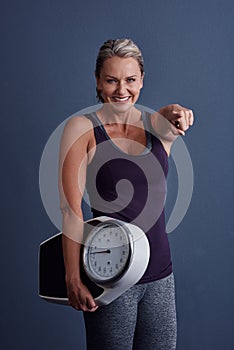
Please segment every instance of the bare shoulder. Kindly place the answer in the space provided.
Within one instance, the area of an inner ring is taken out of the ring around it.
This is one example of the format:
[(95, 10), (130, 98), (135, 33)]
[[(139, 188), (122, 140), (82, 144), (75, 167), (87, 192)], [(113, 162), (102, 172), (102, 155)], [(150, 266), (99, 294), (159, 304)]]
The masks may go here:
[(78, 149), (80, 154), (81, 152), (85, 153), (88, 149), (88, 146), (91, 142), (93, 138), (93, 126), (91, 121), (86, 117), (82, 115), (78, 116), (74, 116), (67, 121), (65, 126), (63, 132), (60, 144), (60, 157), (62, 161), (65, 157), (68, 151), (71, 150), (77, 152)]
[(87, 143), (92, 138), (93, 132), (93, 125), (91, 121), (86, 117), (82, 115), (78, 116), (75, 116), (69, 119), (66, 124), (63, 131), (62, 139), (62, 143), (67, 143), (68, 141), (70, 145), (77, 141), (78, 143), (80, 142), (78, 141)]
[(84, 135), (92, 131), (93, 127), (92, 123), (88, 118), (83, 115), (78, 115), (80, 116), (75, 116), (69, 119), (66, 124), (64, 130), (65, 134), (66, 133), (76, 134), (78, 136)]

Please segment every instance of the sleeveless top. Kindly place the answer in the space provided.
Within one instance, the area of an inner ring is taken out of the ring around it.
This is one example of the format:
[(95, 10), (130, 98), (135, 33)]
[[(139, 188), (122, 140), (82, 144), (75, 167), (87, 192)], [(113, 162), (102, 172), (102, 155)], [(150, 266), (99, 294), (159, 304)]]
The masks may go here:
[(168, 170), (168, 156), (161, 142), (154, 134), (149, 117), (149, 112), (142, 111), (142, 116), (146, 137), (146, 146), (143, 152), (138, 155), (130, 155), (121, 150), (109, 137), (103, 125), (95, 112), (85, 115), (93, 124), (96, 143), (96, 147), (94, 156), (91, 162), (87, 167), (86, 182), (86, 187), (89, 197), (93, 218), (104, 215), (137, 225), (146, 233), (150, 246), (150, 258), (148, 266), (144, 274), (138, 283), (146, 283), (166, 277), (172, 272), (172, 266), (170, 249), (167, 235), (165, 229), (165, 216), (164, 209), (166, 190), (166, 178)]

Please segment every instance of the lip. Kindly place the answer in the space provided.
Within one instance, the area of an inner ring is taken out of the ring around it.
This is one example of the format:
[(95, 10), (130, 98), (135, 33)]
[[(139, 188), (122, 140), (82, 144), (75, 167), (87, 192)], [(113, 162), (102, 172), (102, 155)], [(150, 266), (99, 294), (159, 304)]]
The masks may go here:
[(120, 103), (125, 103), (129, 102), (129, 101), (131, 98), (131, 96), (117, 97), (119, 96), (113, 96), (112, 99), (113, 102)]

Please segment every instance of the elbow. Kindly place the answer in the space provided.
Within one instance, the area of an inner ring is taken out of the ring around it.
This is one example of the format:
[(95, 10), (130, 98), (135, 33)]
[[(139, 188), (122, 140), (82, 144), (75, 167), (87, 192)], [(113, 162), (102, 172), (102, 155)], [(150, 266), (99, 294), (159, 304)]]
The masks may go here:
[(66, 205), (61, 205), (60, 208), (60, 210), (63, 216), (67, 216), (67, 215), (71, 214), (72, 211), (69, 205), (65, 204)]

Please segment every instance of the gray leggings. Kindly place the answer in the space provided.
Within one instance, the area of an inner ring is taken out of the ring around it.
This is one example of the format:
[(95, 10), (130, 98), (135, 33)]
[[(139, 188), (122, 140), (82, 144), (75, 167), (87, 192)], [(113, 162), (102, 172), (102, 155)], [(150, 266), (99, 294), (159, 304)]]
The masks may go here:
[(174, 276), (172, 274), (167, 277), (160, 280), (148, 283), (135, 285), (117, 299), (108, 305), (100, 307), (93, 313), (85, 312), (84, 316), (86, 331), (87, 350), (161, 350), (174, 350), (176, 347), (176, 333), (177, 333), (175, 300), (174, 281)]

